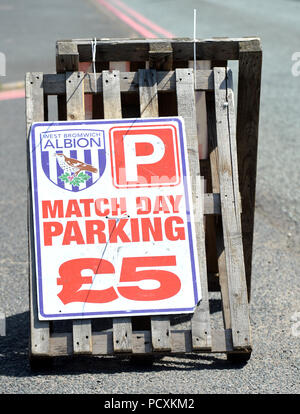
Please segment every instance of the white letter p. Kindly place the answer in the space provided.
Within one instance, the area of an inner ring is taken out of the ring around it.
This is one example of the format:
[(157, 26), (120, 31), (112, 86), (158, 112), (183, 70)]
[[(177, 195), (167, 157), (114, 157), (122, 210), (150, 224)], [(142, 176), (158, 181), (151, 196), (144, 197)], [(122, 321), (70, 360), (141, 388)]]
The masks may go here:
[[(138, 165), (154, 164), (160, 161), (163, 157), (165, 153), (165, 144), (158, 136), (150, 134), (145, 134), (141, 135), (124, 135), (124, 151), (125, 159), (126, 181), (138, 181)], [(136, 150), (136, 144), (138, 143), (152, 144), (153, 149), (153, 153), (146, 155), (137, 155)]]

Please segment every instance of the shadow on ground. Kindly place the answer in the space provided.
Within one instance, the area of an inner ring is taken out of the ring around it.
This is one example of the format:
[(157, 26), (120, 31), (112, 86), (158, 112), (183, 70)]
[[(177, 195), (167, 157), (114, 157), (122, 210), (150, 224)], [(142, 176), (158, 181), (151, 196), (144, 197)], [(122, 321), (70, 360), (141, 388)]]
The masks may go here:
[(152, 365), (149, 361), (137, 360), (133, 361), (130, 359), (112, 357), (86, 356), (67, 357), (51, 358), (48, 364), (44, 366), (39, 366), (32, 369), (30, 365), (28, 356), (29, 334), (29, 312), (24, 312), (6, 318), (6, 336), (0, 338), (0, 375), (15, 377), (27, 377), (37, 375), (71, 375), (89, 373), (96, 373), (107, 374), (123, 372), (153, 372), (178, 370), (187, 371), (197, 370), (232, 369), (240, 369), (245, 365), (235, 365), (227, 361), (225, 356), (220, 354), (185, 354), (177, 356), (169, 356), (155, 359)]

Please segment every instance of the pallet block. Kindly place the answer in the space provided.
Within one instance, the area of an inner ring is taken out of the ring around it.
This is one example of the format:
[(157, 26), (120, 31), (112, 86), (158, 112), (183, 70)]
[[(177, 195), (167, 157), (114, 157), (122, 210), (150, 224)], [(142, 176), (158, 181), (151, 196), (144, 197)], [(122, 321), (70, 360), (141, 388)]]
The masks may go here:
[[(30, 73), (26, 74), (26, 97), (27, 137), (32, 122), (48, 120), (48, 96), (57, 96), (58, 119), (63, 120), (78, 120), (87, 118), (86, 102), (89, 106), (89, 116), (95, 118), (150, 117), (178, 115), (185, 119), (197, 232), (197, 245), (200, 265), (202, 298), (193, 315), (172, 316), (166, 315), (161, 316), (43, 322), (38, 320), (37, 311), (31, 200), (29, 184), (28, 203), (29, 260), (30, 266), (30, 313), (31, 317), (30, 358), (33, 363), (41, 358), (79, 354), (129, 356), (172, 355), (194, 352), (209, 352), (226, 353), (229, 358), (249, 359), (251, 352), (251, 334), (246, 276), (247, 262), (245, 258), (245, 240), (252, 240), (247, 231), (244, 239), (243, 216), (245, 205), (240, 197), (241, 183), (239, 179), (240, 171), (244, 172), (240, 165), (241, 157), (245, 157), (249, 151), (238, 143), (235, 121), (231, 71), (223, 66), (194, 72), (187, 62), (191, 57), (192, 41), (153, 41), (98, 41), (96, 66), (98, 73), (78, 71), (80, 61), (85, 63), (91, 60), (91, 46), (88, 41), (58, 42), (57, 74)], [(245, 42), (257, 48), (255, 55), (258, 61), (259, 49), (257, 40), (199, 42), (197, 52), (202, 59), (221, 60), (237, 57), (237, 45), (243, 46)], [(204, 94), (207, 114), (208, 158), (199, 162), (196, 93)], [(209, 302), (209, 286), (213, 279), (221, 293), (222, 300), (223, 326), (217, 329), (211, 327), (211, 311)], [(257, 144), (257, 116), (248, 115), (247, 124), (253, 127), (249, 130)], [(121, 61), (129, 58), (129, 64), (119, 66), (132, 71), (109, 70), (109, 61)], [(246, 168), (250, 175), (250, 182), (255, 184), (253, 159), (247, 160)], [(249, 85), (244, 85), (248, 91), (245, 95), (258, 109), (259, 95), (249, 96)], [(201, 203), (201, 178), (204, 174), (207, 182), (207, 190)], [(244, 55), (245, 74), (253, 78), (254, 74), (245, 62), (249, 63)], [(245, 117), (244, 108), (239, 104), (240, 116)], [(253, 207), (246, 217), (250, 224)], [(246, 205), (253, 201), (247, 192)], [(251, 148), (251, 154), (256, 152), (254, 143)], [(245, 132), (238, 120), (240, 131)], [(248, 191), (254, 193), (252, 186)], [(205, 220), (197, 219), (203, 215)], [(261, 83), (258, 75), (256, 82)]]

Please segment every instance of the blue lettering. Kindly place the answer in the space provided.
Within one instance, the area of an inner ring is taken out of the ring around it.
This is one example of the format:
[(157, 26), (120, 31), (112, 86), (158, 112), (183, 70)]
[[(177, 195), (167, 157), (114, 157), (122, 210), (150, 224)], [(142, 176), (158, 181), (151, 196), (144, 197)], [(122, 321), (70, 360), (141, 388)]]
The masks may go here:
[[(89, 144), (88, 140), (85, 138), (81, 138), (77, 141), (77, 145), (82, 148), (84, 148), (88, 146)], [(81, 141), (84, 141), (85, 145), (80, 144)]]
[(45, 149), (48, 147), (50, 147), (54, 149), (55, 148), (53, 144), (49, 138), (44, 146), (44, 150)]

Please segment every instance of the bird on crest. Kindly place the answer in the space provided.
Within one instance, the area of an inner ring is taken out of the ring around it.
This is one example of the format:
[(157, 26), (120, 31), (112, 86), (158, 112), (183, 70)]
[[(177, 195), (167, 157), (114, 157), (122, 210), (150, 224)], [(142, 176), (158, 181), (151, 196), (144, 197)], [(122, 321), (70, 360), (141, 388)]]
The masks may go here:
[(81, 171), (88, 171), (93, 173), (97, 173), (98, 172), (97, 168), (96, 168), (89, 164), (80, 161), (76, 159), (67, 157), (67, 156), (62, 153), (56, 153), (55, 155), (58, 163), (64, 172), (65, 173), (69, 173), (73, 178), (77, 176)]

